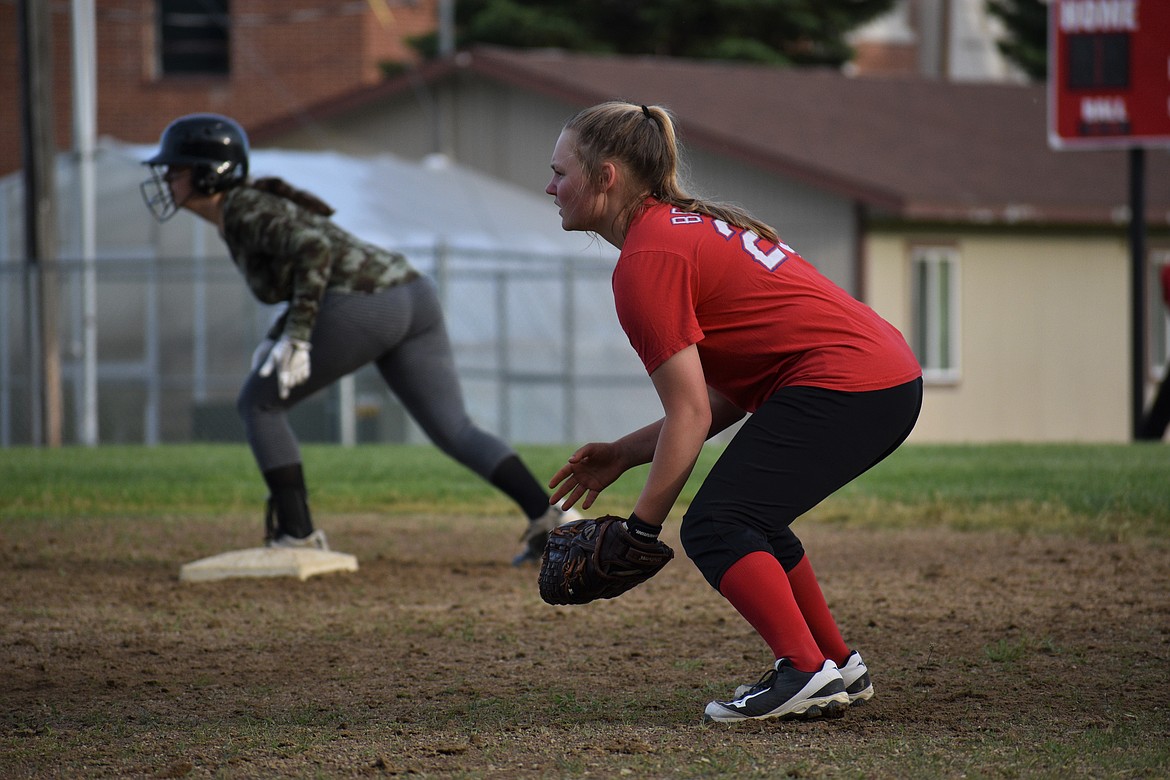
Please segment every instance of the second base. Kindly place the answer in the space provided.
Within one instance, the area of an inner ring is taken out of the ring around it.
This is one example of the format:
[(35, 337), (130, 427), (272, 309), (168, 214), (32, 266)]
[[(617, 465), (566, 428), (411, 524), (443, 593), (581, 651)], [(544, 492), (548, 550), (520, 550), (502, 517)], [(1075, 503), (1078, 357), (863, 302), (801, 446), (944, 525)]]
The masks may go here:
[(227, 552), (185, 564), (181, 567), (179, 577), (182, 582), (207, 581), (251, 577), (295, 577), (302, 581), (314, 575), (335, 572), (352, 572), (358, 569), (357, 558), (350, 554), (312, 549), (296, 549), (260, 547)]

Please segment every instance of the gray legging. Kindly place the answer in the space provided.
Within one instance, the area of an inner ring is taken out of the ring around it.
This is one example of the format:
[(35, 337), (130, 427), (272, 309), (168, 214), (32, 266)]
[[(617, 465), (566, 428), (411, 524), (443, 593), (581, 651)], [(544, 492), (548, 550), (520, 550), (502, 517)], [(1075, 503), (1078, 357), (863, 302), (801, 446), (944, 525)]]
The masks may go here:
[(392, 392), (437, 448), (487, 480), (502, 461), (515, 453), (504, 441), (476, 426), (467, 414), (440, 305), (433, 281), (425, 276), (374, 294), (326, 292), (311, 338), (311, 374), (306, 383), (291, 390), (288, 399), (280, 399), (275, 374), (260, 378), (256, 364), (241, 390), (237, 404), (255, 458), (261, 472), (301, 462), (298, 443), (287, 419), (287, 410), (305, 398), (373, 361)]

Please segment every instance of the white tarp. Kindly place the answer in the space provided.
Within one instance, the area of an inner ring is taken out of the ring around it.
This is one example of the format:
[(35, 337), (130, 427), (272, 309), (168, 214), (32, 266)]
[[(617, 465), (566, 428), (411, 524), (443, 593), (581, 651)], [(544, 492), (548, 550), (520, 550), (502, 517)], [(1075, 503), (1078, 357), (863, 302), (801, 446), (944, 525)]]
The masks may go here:
[[(595, 257), (611, 249), (580, 233), (567, 233), (560, 228), (560, 219), (551, 197), (541, 192), (529, 192), (461, 166), (438, 154), (417, 163), (386, 154), (362, 159), (333, 152), (311, 152), (276, 149), (253, 149), (250, 156), (250, 176), (277, 176), (322, 198), (335, 209), (334, 222), (366, 240), (385, 247), (445, 245), (454, 249), (578, 254)], [(133, 147), (133, 151), (141, 160), (153, 153), (153, 148)]]
[(552, 198), (540, 192), (530, 193), (462, 167), (437, 155), (417, 164), (386, 155), (368, 159), (347, 158), (342, 155), (271, 150), (255, 152), (252, 169), (257, 176), (270, 171), (315, 192), (337, 209), (336, 222), (373, 243), (391, 246), (395, 244), (428, 245), (440, 241), (454, 248), (527, 251), (545, 253), (586, 253), (597, 244), (584, 234), (563, 232)]

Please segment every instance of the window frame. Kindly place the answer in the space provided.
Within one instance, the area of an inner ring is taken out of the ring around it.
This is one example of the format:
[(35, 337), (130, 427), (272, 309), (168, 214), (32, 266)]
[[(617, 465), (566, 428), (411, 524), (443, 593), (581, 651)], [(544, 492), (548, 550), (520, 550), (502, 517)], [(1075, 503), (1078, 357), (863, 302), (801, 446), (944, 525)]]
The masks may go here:
[[(175, 7), (184, 4), (183, 0), (156, 0), (155, 8), (156, 14), (155, 30), (156, 42), (155, 60), (158, 77), (164, 79), (201, 78), (228, 78), (232, 70), (232, 33), (231, 0), (199, 0), (198, 4), (216, 6), (203, 12)], [(173, 25), (168, 25), (168, 19), (176, 15), (190, 17), (193, 22), (189, 29), (205, 28), (210, 31), (214, 28), (222, 29), (222, 37), (209, 33), (202, 37), (196, 35), (176, 40), (174, 34), (168, 36), (167, 29), (178, 29)], [(176, 48), (181, 49), (185, 46), (195, 51), (176, 54)], [(202, 55), (198, 50), (201, 46), (207, 49)]]
[[(960, 330), (961, 317), (960, 302), (961, 263), (958, 245), (948, 243), (933, 242), (913, 244), (909, 249), (911, 324), (911, 345), (922, 368), (924, 382), (935, 384), (955, 384), (961, 379)], [(925, 288), (927, 300), (923, 301)]]

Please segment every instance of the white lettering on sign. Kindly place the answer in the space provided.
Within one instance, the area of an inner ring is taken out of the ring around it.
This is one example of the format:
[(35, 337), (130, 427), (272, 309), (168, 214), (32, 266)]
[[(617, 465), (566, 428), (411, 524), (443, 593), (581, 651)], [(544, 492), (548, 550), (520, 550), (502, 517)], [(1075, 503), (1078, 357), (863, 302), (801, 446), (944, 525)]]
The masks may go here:
[(1138, 0), (1074, 0), (1063, 2), (1060, 7), (1060, 26), (1062, 31), (1068, 33), (1084, 33), (1118, 31), (1138, 31), (1137, 12)]
[(1125, 101), (1122, 97), (1106, 97), (1104, 98), (1085, 98), (1081, 100), (1081, 120), (1087, 123), (1098, 123), (1102, 122), (1117, 123), (1123, 123), (1129, 121)]

